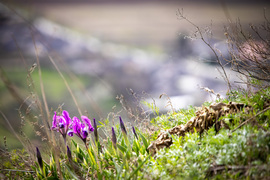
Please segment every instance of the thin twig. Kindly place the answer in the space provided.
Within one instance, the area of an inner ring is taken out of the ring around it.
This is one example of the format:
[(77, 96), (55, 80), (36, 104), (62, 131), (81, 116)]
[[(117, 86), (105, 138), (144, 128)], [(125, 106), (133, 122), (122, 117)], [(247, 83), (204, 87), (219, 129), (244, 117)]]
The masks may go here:
[(180, 17), (182, 19), (186, 21), (190, 24), (195, 27), (196, 31), (197, 32), (198, 32), (200, 37), (199, 37), (211, 50), (214, 54), (216, 58), (216, 61), (222, 70), (223, 74), (219, 71), (219, 68), (218, 70), (223, 78), (227, 84), (230, 91), (232, 87), (228, 77), (225, 69), (224, 66), (221, 61), (217, 53), (217, 49), (212, 46), (209, 41), (206, 40), (205, 37), (202, 32), (201, 28), (194, 23), (186, 17), (183, 14), (183, 9), (182, 12), (178, 9), (178, 14)]
[(23, 145), (25, 145), (14, 129), (7, 118), (4, 113), (0, 110), (0, 114), (1, 114), (3, 118), (6, 122), (10, 128), (10, 129), (12, 132), (21, 143), (25, 148), (27, 148)]
[(0, 169), (3, 171), (7, 171), (20, 172), (25, 172), (34, 173), (35, 171), (22, 170), (12, 169)]
[(212, 173), (217, 174), (217, 171), (230, 170), (236, 170), (234, 171), (243, 170), (248, 170), (252, 168), (257, 169), (263, 170), (267, 170), (268, 167), (266, 165), (252, 166), (246, 165), (248, 166), (238, 165), (240, 166), (235, 165), (237, 166), (231, 166), (221, 165), (223, 166), (218, 166), (210, 167), (208, 171), (208, 173), (214, 172)]
[(257, 116), (265, 112), (270, 109), (270, 106), (268, 107), (262, 111), (259, 112), (254, 116), (250, 118), (244, 122), (242, 123), (237, 127), (233, 130), (231, 131), (233, 132), (240, 128), (247, 123)]

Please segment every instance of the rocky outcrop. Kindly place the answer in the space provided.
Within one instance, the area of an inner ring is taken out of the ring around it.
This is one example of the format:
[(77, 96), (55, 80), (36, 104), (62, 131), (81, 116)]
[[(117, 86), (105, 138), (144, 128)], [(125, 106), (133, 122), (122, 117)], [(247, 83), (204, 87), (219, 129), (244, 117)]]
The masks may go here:
[(187, 133), (192, 133), (195, 131), (201, 134), (202, 133), (210, 128), (210, 127), (215, 126), (215, 129), (217, 133), (221, 128), (225, 128), (229, 129), (228, 125), (224, 120), (219, 118), (230, 114), (234, 114), (241, 111), (244, 107), (246, 112), (247, 111), (248, 111), (252, 108), (242, 103), (238, 103), (234, 102), (225, 103), (219, 102), (221, 103), (215, 103), (207, 107), (204, 106), (199, 108), (196, 112), (196, 116), (191, 118), (186, 124), (182, 124), (165, 131), (163, 131), (160, 133), (155, 141), (151, 143), (148, 149), (152, 154), (154, 154), (159, 150), (163, 148), (171, 146), (173, 143), (171, 135), (183, 136)]

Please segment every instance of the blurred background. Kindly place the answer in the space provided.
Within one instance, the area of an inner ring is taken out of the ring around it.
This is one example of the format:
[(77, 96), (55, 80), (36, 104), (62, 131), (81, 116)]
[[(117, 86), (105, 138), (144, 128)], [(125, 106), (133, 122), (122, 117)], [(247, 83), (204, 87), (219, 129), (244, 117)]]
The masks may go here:
[[(184, 108), (190, 105), (198, 106), (206, 100), (216, 99), (200, 87), (206, 87), (225, 97), (228, 88), (217, 68), (214, 55), (210, 48), (199, 39), (191, 38), (197, 29), (179, 16), (178, 11), (183, 12), (187, 18), (202, 29), (207, 41), (222, 52), (224, 57), (229, 57), (224, 31), (224, 27), (228, 27), (228, 17), (233, 21), (240, 19), (243, 29), (248, 28), (250, 23), (261, 24), (270, 14), (268, 1), (255, 1), (233, 0), (229, 1), (201, 0), (190, 1), (180, 0), (159, 1), (155, 0), (141, 1), (122, 1), (118, 0), (102, 1), (62, 0), (30, 1), (6, 1), (0, 0), (0, 64), (1, 70), (0, 93), (0, 122), (1, 128), (0, 132), (1, 144), (3, 136), (10, 137), (10, 147), (18, 146), (3, 115), (3, 113), (15, 130), (19, 130), (21, 126), (21, 118), (18, 112), (22, 104), (26, 103), (28, 107), (32, 105), (33, 84), (28, 80), (31, 73), (35, 88), (41, 98), (39, 74), (37, 67), (37, 56), (39, 59), (42, 70), (42, 77), (49, 108), (53, 112), (60, 106), (70, 112), (71, 116), (80, 116), (65, 83), (55, 68), (54, 63), (60, 69), (74, 94), (82, 111), (90, 117), (105, 120), (110, 112), (121, 110), (121, 105), (116, 97), (122, 95), (128, 105), (133, 106), (137, 100), (134, 95), (150, 102), (154, 99), (156, 104), (162, 112), (167, 112), (171, 107), (166, 107), (167, 99), (158, 97), (164, 93), (170, 96), (174, 109)], [(227, 67), (227, 72), (232, 83), (237, 82), (237, 76)], [(25, 130), (30, 135), (34, 135), (32, 131)]]

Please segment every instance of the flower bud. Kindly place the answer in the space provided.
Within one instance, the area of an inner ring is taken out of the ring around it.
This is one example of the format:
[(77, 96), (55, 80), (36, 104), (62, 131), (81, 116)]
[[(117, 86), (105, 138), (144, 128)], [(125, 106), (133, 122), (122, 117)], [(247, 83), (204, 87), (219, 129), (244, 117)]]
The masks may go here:
[(120, 122), (120, 126), (122, 133), (125, 133), (123, 134), (127, 135), (127, 132), (123, 121), (121, 117), (119, 115)]
[(98, 135), (97, 126), (95, 118), (93, 118), (94, 134), (95, 140), (98, 141)]
[(70, 150), (69, 146), (67, 146), (67, 155), (70, 162), (72, 159), (71, 151)]
[(36, 147), (37, 155), (37, 157), (38, 163), (41, 169), (43, 168), (43, 162), (40, 151), (39, 151), (38, 147)]
[(138, 138), (136, 131), (134, 127), (132, 127), (133, 132), (136, 138), (137, 140)]
[(117, 139), (116, 136), (114, 128), (112, 126), (112, 139), (111, 139), (114, 146), (116, 148)]

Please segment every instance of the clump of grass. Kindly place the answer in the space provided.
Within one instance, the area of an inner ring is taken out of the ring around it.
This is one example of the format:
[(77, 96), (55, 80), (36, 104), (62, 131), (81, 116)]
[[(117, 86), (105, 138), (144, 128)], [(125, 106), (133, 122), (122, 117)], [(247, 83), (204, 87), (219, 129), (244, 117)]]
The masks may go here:
[[(120, 117), (120, 122), (116, 129), (112, 128), (112, 136), (107, 138), (109, 139), (105, 142), (100, 142), (98, 136), (93, 143), (91, 137), (86, 141), (85, 137), (81, 137), (84, 144), (83, 147), (78, 143), (73, 140), (71, 144), (67, 145), (67, 150), (60, 153), (61, 160), (60, 163), (62, 177), (66, 179), (85, 179), (89, 178), (106, 179), (128, 179), (142, 177), (143, 173), (142, 168), (150, 156), (147, 149), (149, 142), (143, 134), (138, 129), (132, 128), (132, 132), (127, 130), (121, 118)], [(38, 162), (33, 168), (35, 171), (38, 179), (49, 178), (59, 178), (58, 172), (56, 168), (56, 164), (53, 153), (49, 155), (50, 159), (50, 162), (43, 161), (38, 149), (37, 156)], [(84, 129), (83, 125), (80, 126), (81, 130), (78, 129), (76, 124), (71, 126), (73, 126), (73, 130), (77, 129), (78, 137), (80, 133), (84, 134)], [(132, 137), (127, 135), (133, 132)], [(96, 132), (95, 136), (99, 135)]]
[[(33, 162), (29, 156), (28, 152), (27, 152), (23, 149), (15, 149), (11, 151), (8, 151), (7, 147), (6, 149), (0, 149), (0, 162), (1, 160), (0, 166), (1, 172), (0, 174), (1, 178), (18, 179), (25, 179), (32, 175), (34, 172), (30, 165), (34, 163)], [(7, 140), (5, 139), (4, 139), (5, 141)]]
[[(270, 86), (252, 95), (248, 95), (241, 92), (234, 92), (232, 100), (246, 103), (254, 108), (247, 114), (244, 110), (239, 112), (234, 115), (229, 115), (225, 118), (231, 119), (230, 129), (221, 129), (217, 134), (214, 126), (202, 134), (202, 135), (194, 129), (194, 133), (186, 133), (185, 136), (170, 135), (173, 143), (169, 148), (162, 149), (156, 153), (155, 157), (150, 159), (146, 175), (152, 179), (172, 179), (176, 178), (191, 179), (202, 179), (209, 178), (217, 179), (221, 178), (238, 179), (244, 179), (247, 177), (254, 179), (259, 179), (270, 176), (268, 171), (266, 170), (270, 168), (270, 153), (269, 148), (270, 138), (269, 134), (270, 110), (270, 105), (269, 101), (270, 93)], [(184, 125), (187, 121), (186, 117), (190, 118), (196, 115), (194, 109), (197, 109), (193, 107), (185, 110), (181, 110), (175, 114), (170, 113), (157, 117), (153, 120), (157, 126), (162, 125), (164, 129), (168, 129), (173, 128), (175, 123)], [(154, 141), (159, 133), (157, 132), (152, 138)], [(222, 102), (227, 102), (227, 99), (223, 99)], [(240, 125), (245, 122), (245, 126)]]

